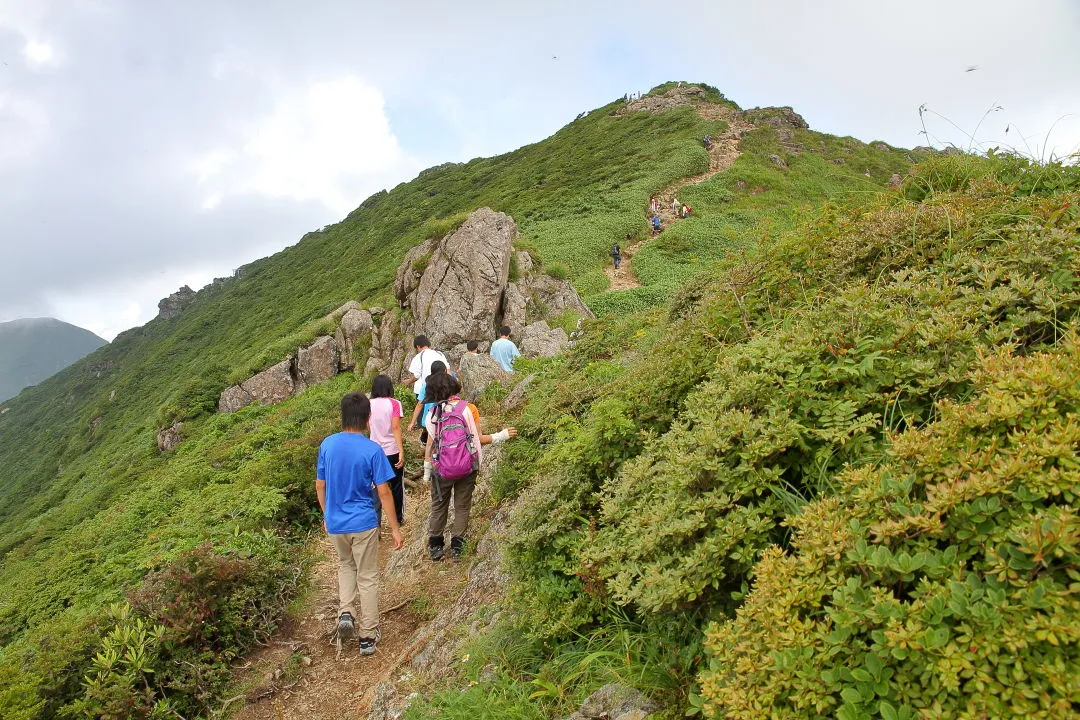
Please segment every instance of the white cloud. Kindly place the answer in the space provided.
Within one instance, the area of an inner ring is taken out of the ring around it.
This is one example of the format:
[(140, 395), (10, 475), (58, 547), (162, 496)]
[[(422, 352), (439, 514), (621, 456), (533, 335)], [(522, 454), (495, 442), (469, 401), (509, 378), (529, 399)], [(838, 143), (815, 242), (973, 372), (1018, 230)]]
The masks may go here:
[(26, 59), (28, 64), (33, 67), (42, 67), (55, 65), (59, 64), (59, 59), (52, 45), (42, 41), (28, 39), (23, 48), (23, 55)]
[(318, 82), (297, 91), (283, 93), (270, 113), (252, 122), (237, 135), (234, 146), (219, 146), (196, 156), (189, 167), (203, 193), (203, 209), (209, 209), (230, 195), (255, 194), (300, 202), (317, 201), (337, 213), (349, 212), (373, 191), (398, 182), (419, 169), (418, 163), (404, 153), (391, 129), (381, 91), (352, 75), (337, 79)]

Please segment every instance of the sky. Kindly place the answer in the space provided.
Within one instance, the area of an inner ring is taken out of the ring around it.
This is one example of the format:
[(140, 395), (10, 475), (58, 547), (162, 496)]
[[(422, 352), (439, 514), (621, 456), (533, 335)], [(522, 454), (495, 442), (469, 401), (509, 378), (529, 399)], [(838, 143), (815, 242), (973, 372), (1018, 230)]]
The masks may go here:
[(883, 3), (860, 0), (685, 1), (397, 2), (255, 0), (0, 0), (0, 320), (52, 315), (110, 338), (155, 316), (158, 300), (185, 284), (197, 289), (241, 265), (294, 244), (304, 233), (338, 221), (370, 194), (410, 179), (427, 166), (503, 153), (548, 136), (581, 112), (671, 79), (710, 83), (742, 106), (792, 105), (817, 130), (905, 147), (930, 144), (982, 148), (1007, 144), (1035, 157), (1065, 156), (1080, 148), (1080, 8), (1079, 0), (941, 0)]

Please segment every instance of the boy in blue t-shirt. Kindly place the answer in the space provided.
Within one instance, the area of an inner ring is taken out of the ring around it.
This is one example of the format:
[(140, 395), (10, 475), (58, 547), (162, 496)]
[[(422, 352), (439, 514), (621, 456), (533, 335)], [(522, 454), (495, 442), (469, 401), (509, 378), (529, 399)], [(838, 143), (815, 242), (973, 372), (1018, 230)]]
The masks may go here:
[(363, 434), (367, 429), (371, 411), (369, 400), (362, 393), (345, 394), (341, 402), (342, 431), (326, 438), (320, 445), (317, 468), (316, 491), (324, 516), (324, 526), (338, 554), (339, 616), (337, 631), (342, 640), (351, 638), (355, 630), (355, 603), (359, 599), (360, 611), (359, 644), (362, 655), (373, 655), (379, 635), (378, 583), (379, 547), (379, 522), (374, 503), (375, 487), (383, 507), (387, 508), (394, 550), (403, 547), (403, 539), (397, 521), (394, 503), (388, 482), (395, 474), (382, 448)]

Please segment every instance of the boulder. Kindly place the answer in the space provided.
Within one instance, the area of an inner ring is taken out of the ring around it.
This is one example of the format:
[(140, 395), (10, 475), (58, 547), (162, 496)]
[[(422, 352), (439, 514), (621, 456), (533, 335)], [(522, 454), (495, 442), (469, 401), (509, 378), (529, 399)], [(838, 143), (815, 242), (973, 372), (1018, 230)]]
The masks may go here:
[(899, 189), (902, 185), (903, 181), (901, 176), (897, 173), (893, 173), (890, 177), (888, 184), (888, 188), (895, 190)]
[(775, 154), (770, 154), (769, 159), (778, 167), (783, 168), (787, 168), (787, 164), (782, 158)]
[(544, 320), (525, 327), (519, 347), (523, 355), (530, 357), (552, 357), (569, 347), (569, 335), (561, 328), (551, 329)]
[(158, 303), (159, 312), (157, 317), (165, 320), (178, 317), (191, 302), (195, 298), (196, 294), (189, 286), (185, 285), (176, 292), (161, 300)]
[(342, 368), (353, 368), (356, 363), (355, 352), (358, 340), (365, 335), (369, 335), (374, 328), (373, 317), (369, 312), (362, 309), (350, 309), (341, 317), (340, 326), (341, 339), (339, 343), (339, 349), (341, 353)]
[[(512, 242), (517, 236), (517, 226), (510, 216), (483, 207), (470, 215), (464, 224), (435, 247), (414, 292), (407, 297), (415, 322), (415, 327), (427, 335), (435, 348), (451, 347), (472, 338), (493, 336), (504, 290), (508, 280)], [(407, 277), (412, 268), (404, 264), (399, 270)], [(404, 290), (408, 284), (403, 281), (395, 290)]]
[(807, 122), (789, 106), (779, 107), (755, 108), (744, 112), (744, 118), (749, 122), (760, 125), (767, 125), (778, 128), (786, 126), (797, 129), (805, 129), (809, 127)]
[(642, 720), (661, 710), (660, 706), (646, 697), (639, 691), (631, 687), (617, 683), (610, 683), (603, 686), (586, 698), (579, 711), (569, 716), (568, 720), (596, 720), (602, 718), (606, 720)]
[(327, 317), (335, 322), (337, 322), (347, 313), (353, 310), (362, 310), (360, 303), (354, 300), (350, 300), (330, 313)]
[(250, 394), (239, 385), (235, 385), (226, 389), (220, 394), (217, 409), (218, 413), (232, 413), (252, 403), (254, 399)]
[(527, 251), (518, 251), (514, 253), (517, 270), (520, 275), (528, 274), (533, 270), (534, 264), (532, 257)]
[(528, 313), (528, 299), (523, 291), (520, 283), (515, 282), (508, 285), (503, 295), (503, 324), (510, 326), (512, 331), (525, 327)]
[(295, 358), (292, 356), (257, 374), (241, 383), (241, 388), (248, 393), (253, 400), (265, 405), (280, 402), (291, 397), (296, 389), (295, 374)]
[(474, 401), (481, 391), (493, 382), (500, 382), (505, 385), (509, 383), (512, 374), (504, 371), (502, 367), (494, 358), (487, 354), (466, 354), (461, 357), (458, 367), (458, 378), (462, 386), (462, 397), (470, 401)]
[(328, 336), (320, 336), (308, 347), (299, 349), (296, 360), (297, 390), (312, 386), (330, 379), (337, 374), (339, 366), (339, 351), (334, 339)]
[(429, 264), (435, 249), (440, 244), (440, 238), (429, 238), (419, 245), (409, 250), (401, 264), (396, 271), (394, 289), (394, 293), (401, 307), (408, 307), (410, 298), (418, 287), (421, 279)]
[(593, 318), (594, 314), (584, 303), (571, 284), (543, 273), (533, 273), (516, 282), (508, 284), (503, 296), (503, 324), (509, 325), (514, 332), (519, 332), (532, 319), (557, 316), (567, 311), (572, 311), (584, 317)]
[(178, 422), (169, 427), (159, 430), (156, 436), (157, 444), (160, 451), (165, 452), (170, 451), (180, 444), (182, 438), (180, 432), (183, 426), (183, 422)]

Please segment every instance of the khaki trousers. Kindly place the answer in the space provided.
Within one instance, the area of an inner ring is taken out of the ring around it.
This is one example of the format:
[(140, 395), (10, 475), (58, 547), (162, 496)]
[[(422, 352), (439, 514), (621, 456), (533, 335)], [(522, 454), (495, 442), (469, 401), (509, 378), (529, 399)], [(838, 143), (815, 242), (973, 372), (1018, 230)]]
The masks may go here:
[[(349, 612), (357, 621), (358, 637), (374, 637), (379, 625), (378, 561), (379, 557), (379, 528), (374, 528), (361, 533), (335, 534), (330, 535), (339, 559), (338, 576), (339, 598), (339, 613)], [(360, 610), (359, 616), (354, 607), (359, 600)]]
[(441, 537), (444, 532), (448, 516), (448, 511), (452, 495), (454, 510), (454, 517), (451, 529), (452, 537), (465, 538), (468, 527), (473, 495), (476, 483), (477, 474), (473, 473), (467, 477), (455, 480), (446, 480), (433, 472), (431, 486), (432, 505), (429, 521), (429, 536)]

